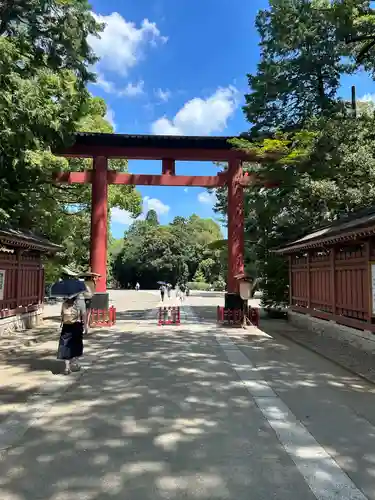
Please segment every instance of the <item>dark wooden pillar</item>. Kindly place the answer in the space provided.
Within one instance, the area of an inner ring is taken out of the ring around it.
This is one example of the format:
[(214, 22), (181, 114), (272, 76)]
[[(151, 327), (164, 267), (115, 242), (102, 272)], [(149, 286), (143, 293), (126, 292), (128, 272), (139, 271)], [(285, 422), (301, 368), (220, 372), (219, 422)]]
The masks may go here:
[(311, 258), (310, 253), (311, 252), (307, 251), (307, 297), (307, 308), (311, 309), (311, 265), (310, 260)]
[(290, 256), (288, 257), (289, 275), (289, 305), (292, 306), (293, 304), (293, 274), (292, 269), (293, 261), (292, 256)]
[(367, 316), (367, 322), (372, 323), (373, 306), (372, 293), (372, 280), (371, 257), (371, 241), (367, 240), (365, 243), (365, 257), (366, 267), (367, 271), (365, 275), (365, 288), (368, 298), (367, 304), (368, 309)]
[(96, 291), (101, 293), (106, 292), (107, 268), (107, 201), (108, 191), (107, 168), (108, 161), (106, 157), (94, 157), (93, 164), (92, 195), (91, 226), (90, 263), (92, 272), (101, 274), (96, 286)]
[(244, 272), (244, 203), (243, 188), (240, 183), (242, 178), (242, 166), (240, 160), (233, 160), (229, 162), (228, 189), (228, 279), (228, 293), (238, 293), (238, 283), (235, 276)]
[(330, 282), (331, 300), (332, 314), (336, 316), (337, 308), (336, 283), (335, 275), (336, 273), (335, 271), (336, 265), (335, 261), (336, 257), (336, 250), (334, 246), (330, 250)]
[(17, 249), (16, 252), (17, 260), (17, 264), (16, 293), (16, 308), (20, 308), (22, 306), (21, 302), (22, 298), (22, 258), (23, 250), (21, 249)]

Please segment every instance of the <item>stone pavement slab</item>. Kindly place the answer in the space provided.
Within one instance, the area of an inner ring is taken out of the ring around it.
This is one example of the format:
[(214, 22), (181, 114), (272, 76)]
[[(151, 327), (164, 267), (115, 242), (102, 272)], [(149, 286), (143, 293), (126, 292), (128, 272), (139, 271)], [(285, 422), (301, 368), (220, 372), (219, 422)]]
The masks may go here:
[[(7, 419), (13, 420), (18, 419), (18, 414), (27, 412), (25, 405), (33, 396), (46, 395), (46, 387), (54, 387), (63, 371), (63, 364), (56, 359), (57, 344), (60, 332), (60, 315), (61, 303), (45, 306), (44, 312), (45, 320), (41, 326), (33, 329), (0, 336), (0, 423)], [(156, 298), (146, 292), (122, 291), (117, 291), (110, 292), (110, 300), (117, 308), (119, 317), (122, 323), (121, 330), (133, 329), (140, 320), (151, 311), (157, 302)], [(103, 329), (93, 329), (85, 339), (85, 354), (95, 351), (98, 342), (105, 343), (108, 336), (112, 335), (116, 329), (111, 329), (108, 333)], [(65, 380), (64, 384), (69, 381)]]
[(117, 338), (90, 367), (77, 384), (63, 394), (44, 415), (40, 416), (16, 445), (10, 448), (0, 465), (0, 496), (3, 500), (66, 499), (197, 499), (248, 499), (250, 493), (260, 499), (316, 498), (255, 403), (241, 383), (214, 336), (198, 327), (194, 332), (191, 327), (161, 329), (151, 324), (147, 328), (143, 322), (136, 331), (120, 333)]
[(343, 367), (357, 374), (375, 384), (375, 353), (366, 351), (355, 346), (344, 339), (340, 340), (328, 334), (321, 335), (315, 332), (298, 328), (284, 320), (270, 320), (264, 319), (261, 328), (268, 332), (282, 335), (302, 345), (339, 364)]
[[(326, 359), (277, 334), (270, 335), (254, 328), (246, 333), (229, 329), (225, 331), (219, 330), (218, 334), (223, 337), (224, 346), (228, 346), (232, 341), (251, 363), (252, 367), (249, 374), (249, 365), (244, 363), (245, 367), (240, 366), (250, 381), (257, 381), (260, 377), (264, 385), (256, 389), (259, 391), (273, 391), (289, 409), (296, 418), (324, 449), (355, 484), (359, 485), (368, 498), (375, 498), (375, 386), (356, 376)], [(233, 362), (236, 354), (229, 350)]]
[(17, 437), (0, 462), (0, 498), (5, 500), (124, 499), (219, 499), (278, 498), (375, 500), (375, 451), (372, 415), (366, 404), (372, 406), (372, 386), (293, 343), (252, 329), (246, 337), (232, 330), (218, 330), (214, 324), (199, 323), (191, 308), (184, 306), (182, 326), (156, 327), (156, 310), (149, 309), (136, 328), (125, 330), (125, 320), (111, 340), (99, 339), (93, 350), (101, 355), (93, 357), (90, 366), (77, 381), (33, 418), (28, 418), (29, 430)]
[[(103, 349), (105, 349), (113, 343), (119, 334), (126, 330), (123, 325), (121, 329), (102, 330), (91, 336), (85, 348), (85, 354), (81, 361), (82, 370), (67, 377), (63, 375), (60, 369), (61, 362), (56, 361), (56, 342), (50, 342), (39, 346), (45, 356), (57, 369), (51, 371), (41, 370), (33, 375), (29, 389), (25, 392), (25, 374), (23, 373), (18, 378), (13, 374), (2, 389), (10, 398), (7, 404), (2, 404), (2, 418), (0, 422), (0, 453), (8, 449), (50, 408), (63, 393), (77, 384), (84, 373), (95, 360)], [(41, 362), (35, 347), (26, 360), (32, 363)], [(15, 385), (21, 382), (21, 389)], [(17, 363), (19, 366), (20, 360), (18, 355)]]
[(10, 449), (0, 466), (0, 496), (3, 500), (66, 499), (197, 499), (248, 499), (250, 490), (259, 499), (275, 498), (288, 500), (293, 497), (310, 499), (314, 496), (258, 409), (241, 385), (219, 346), (212, 335), (206, 336), (201, 332), (193, 333), (188, 329), (161, 330), (154, 327), (151, 331), (124, 332), (86, 372), (78, 385), (63, 394), (48, 412), (36, 421), (16, 446)]

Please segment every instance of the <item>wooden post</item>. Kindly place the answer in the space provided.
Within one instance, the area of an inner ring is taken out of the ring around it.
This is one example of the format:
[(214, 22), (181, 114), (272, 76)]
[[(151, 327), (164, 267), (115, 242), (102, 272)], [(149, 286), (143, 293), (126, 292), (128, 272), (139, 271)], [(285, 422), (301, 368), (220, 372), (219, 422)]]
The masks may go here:
[(234, 276), (244, 273), (244, 205), (243, 188), (240, 183), (242, 178), (242, 166), (240, 160), (231, 160), (229, 164), (228, 189), (228, 280), (228, 293), (238, 293), (238, 282)]
[(292, 256), (289, 255), (288, 259), (289, 273), (289, 305), (292, 306), (293, 304), (293, 282), (292, 263)]
[(330, 284), (331, 294), (332, 314), (336, 316), (337, 308), (336, 288), (335, 269), (335, 265), (336, 251), (335, 247), (332, 247), (330, 251)]
[(90, 263), (92, 272), (100, 274), (96, 287), (96, 291), (101, 293), (106, 292), (107, 256), (107, 198), (108, 192), (107, 169), (108, 159), (100, 156), (94, 158), (93, 168), (92, 191), (91, 231), (90, 258)]
[(311, 307), (311, 272), (310, 257), (310, 253), (311, 252), (307, 251), (307, 308), (310, 309)]
[(365, 245), (365, 260), (366, 264), (365, 285), (365, 289), (367, 290), (368, 298), (368, 307), (367, 322), (372, 323), (372, 313), (373, 315), (372, 306), (372, 287), (371, 264), (371, 245), (369, 240), (367, 240), (364, 245)]
[(45, 275), (44, 268), (42, 262), (40, 262), (40, 265), (38, 271), (38, 278), (39, 298), (39, 304), (43, 304), (44, 300), (45, 286)]
[(21, 307), (22, 306), (21, 302), (22, 298), (22, 252), (21, 248), (16, 250), (17, 260), (17, 273), (16, 304), (16, 309)]
[(354, 84), (351, 88), (351, 103), (353, 115), (354, 118), (358, 117), (357, 116), (357, 111), (356, 92), (356, 87)]

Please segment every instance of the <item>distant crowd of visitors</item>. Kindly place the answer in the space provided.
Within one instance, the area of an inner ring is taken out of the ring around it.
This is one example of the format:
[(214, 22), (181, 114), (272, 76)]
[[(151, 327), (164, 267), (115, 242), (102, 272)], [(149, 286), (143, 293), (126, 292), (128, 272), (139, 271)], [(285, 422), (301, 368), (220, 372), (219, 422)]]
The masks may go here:
[[(185, 299), (185, 294), (188, 296), (190, 292), (188, 287), (186, 284), (182, 283), (177, 283), (175, 287), (175, 295), (181, 302)], [(164, 302), (165, 297), (166, 293), (169, 299), (170, 298), (172, 289), (173, 288), (171, 284), (161, 284), (159, 288), (160, 293), (161, 297), (161, 301)]]

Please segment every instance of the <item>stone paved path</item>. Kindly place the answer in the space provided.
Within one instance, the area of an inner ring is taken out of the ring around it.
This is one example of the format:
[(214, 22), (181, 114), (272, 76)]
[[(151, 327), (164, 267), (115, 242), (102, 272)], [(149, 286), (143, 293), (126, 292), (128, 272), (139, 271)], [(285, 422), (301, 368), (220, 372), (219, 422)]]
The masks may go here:
[[(60, 329), (60, 316), (61, 304), (45, 306), (45, 322), (41, 328), (14, 333), (0, 338), (0, 423), (15, 413), (23, 412), (25, 402), (35, 394), (43, 390), (48, 382), (57, 380), (55, 375), (62, 372), (64, 365), (56, 360), (56, 352)], [(133, 291), (126, 292), (114, 291), (111, 295), (111, 301), (118, 309), (118, 316), (122, 330), (131, 330), (135, 328), (138, 320), (145, 314), (145, 310), (150, 311), (157, 303), (157, 298), (152, 294), (144, 292), (137, 293)], [(99, 329), (91, 332), (87, 340), (88, 349), (92, 349), (95, 344), (95, 339), (101, 340), (103, 332)]]
[[(50, 375), (50, 389), (29, 401), (13, 426), (0, 422), (0, 499), (5, 500), (61, 500), (210, 499), (332, 499), (375, 500), (375, 422), (374, 387), (317, 355), (281, 337), (267, 335), (256, 329), (247, 331), (218, 330), (212, 322), (197, 322), (195, 311), (214, 307), (221, 295), (196, 295), (187, 300), (181, 327), (156, 327), (156, 295), (138, 295), (135, 305), (132, 292), (114, 298), (123, 318), (114, 330), (100, 332), (87, 341), (85, 369), (83, 374), (72, 378)], [(139, 313), (142, 307), (147, 311), (143, 316)]]

